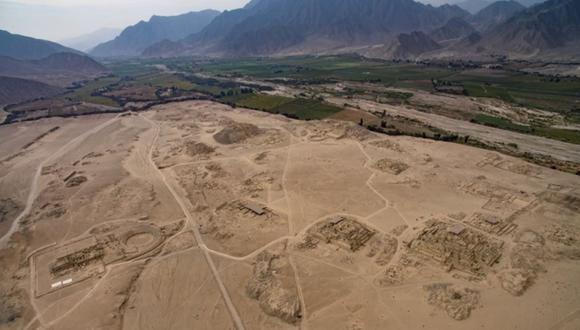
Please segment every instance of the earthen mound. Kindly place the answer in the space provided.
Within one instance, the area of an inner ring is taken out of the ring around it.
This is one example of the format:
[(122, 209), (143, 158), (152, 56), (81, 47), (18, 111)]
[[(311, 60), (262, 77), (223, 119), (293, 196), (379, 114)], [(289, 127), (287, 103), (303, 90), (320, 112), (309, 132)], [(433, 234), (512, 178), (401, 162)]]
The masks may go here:
[(410, 168), (409, 167), (409, 165), (399, 161), (388, 159), (381, 159), (375, 163), (374, 167), (379, 170), (383, 172), (390, 173), (394, 175), (398, 175)]
[(203, 143), (190, 140), (189, 140), (185, 142), (185, 146), (187, 155), (192, 156), (204, 155), (208, 155), (214, 152), (215, 150), (214, 148)]
[(528, 270), (520, 269), (510, 269), (498, 275), (502, 288), (514, 296), (520, 296), (532, 285), (536, 275), (534, 272)]
[(468, 288), (460, 289), (456, 289), (450, 284), (433, 284), (425, 287), (428, 292), (428, 300), (429, 304), (436, 306), (441, 309), (445, 310), (450, 317), (458, 321), (467, 319), (471, 314), (472, 310), (478, 307), (480, 294), (476, 291)]
[(256, 126), (252, 124), (242, 123), (235, 123), (229, 125), (214, 135), (214, 138), (218, 143), (226, 145), (241, 143), (253, 137), (257, 136), (261, 134), (261, 130)]

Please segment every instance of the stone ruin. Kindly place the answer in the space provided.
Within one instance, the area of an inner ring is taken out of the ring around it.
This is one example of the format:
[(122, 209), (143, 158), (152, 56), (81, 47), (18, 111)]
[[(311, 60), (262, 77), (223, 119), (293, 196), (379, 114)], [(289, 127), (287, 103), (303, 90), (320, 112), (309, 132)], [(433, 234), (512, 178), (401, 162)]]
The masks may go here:
[(305, 239), (299, 246), (299, 248), (313, 248), (321, 241), (330, 244), (334, 244), (354, 252), (358, 251), (362, 247), (376, 234), (376, 231), (370, 229), (353, 219), (339, 216), (318, 224), (309, 230)]
[(257, 216), (261, 216), (266, 214), (267, 213), (267, 209), (259, 204), (251, 201), (243, 201), (239, 203), (239, 208), (245, 215), (249, 214)]
[(105, 255), (105, 248), (99, 244), (96, 244), (57, 258), (50, 266), (50, 271), (53, 276), (58, 277), (80, 270), (90, 264), (102, 260)]
[(509, 221), (507, 221), (495, 215), (487, 213), (475, 213), (467, 223), (476, 228), (486, 232), (492, 234), (499, 236), (508, 235), (514, 232), (519, 226)]
[(427, 223), (426, 227), (418, 234), (417, 238), (410, 242), (409, 246), (412, 250), (430, 257), (439, 262), (446, 267), (448, 271), (456, 269), (477, 275), (481, 275), (485, 274), (487, 269), (499, 261), (502, 254), (503, 242), (496, 241), (491, 239), (486, 236), (459, 224), (450, 224), (445, 222), (432, 220)]

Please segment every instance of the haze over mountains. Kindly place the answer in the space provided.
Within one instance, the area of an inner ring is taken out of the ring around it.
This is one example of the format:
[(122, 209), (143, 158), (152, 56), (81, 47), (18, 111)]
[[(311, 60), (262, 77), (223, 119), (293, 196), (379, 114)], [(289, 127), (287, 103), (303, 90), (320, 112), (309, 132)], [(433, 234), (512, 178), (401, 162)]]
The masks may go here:
[[(486, 7), (494, 3), (494, 0), (419, 0), (422, 2), (427, 4), (431, 4), (436, 6), (446, 4), (454, 4), (466, 10), (472, 14), (475, 14)], [(546, 0), (520, 0), (519, 3), (526, 7), (528, 7), (542, 2)]]
[(100, 44), (111, 40), (118, 36), (122, 30), (117, 28), (102, 28), (93, 32), (68, 39), (62, 40), (60, 43), (69, 47), (75, 49), (85, 52), (89, 52), (96, 46)]

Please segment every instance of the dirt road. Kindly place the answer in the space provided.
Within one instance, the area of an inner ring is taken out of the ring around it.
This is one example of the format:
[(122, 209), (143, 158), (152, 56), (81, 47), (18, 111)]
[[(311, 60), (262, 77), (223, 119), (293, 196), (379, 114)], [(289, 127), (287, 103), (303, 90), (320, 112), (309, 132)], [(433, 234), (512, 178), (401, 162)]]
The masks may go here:
[(221, 280), (220, 276), (211, 256), (208, 248), (204, 242), (198, 226), (181, 197), (167, 181), (162, 171), (158, 168), (153, 159), (153, 154), (154, 146), (160, 134), (160, 127), (155, 122), (144, 116), (141, 117), (147, 121), (156, 129), (155, 136), (149, 155), (149, 161), (152, 166), (160, 177), (179, 205), (192, 229), (196, 240), (210, 268), (214, 278), (220, 290), (222, 296), (237, 329), (241, 330), (245, 329), (242, 321), (225, 286)]

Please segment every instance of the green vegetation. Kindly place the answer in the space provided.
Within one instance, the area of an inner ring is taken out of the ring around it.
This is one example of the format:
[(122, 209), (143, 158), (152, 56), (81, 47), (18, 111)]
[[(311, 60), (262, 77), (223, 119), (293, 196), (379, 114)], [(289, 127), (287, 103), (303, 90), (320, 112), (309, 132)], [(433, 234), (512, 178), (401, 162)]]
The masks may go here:
[(562, 141), (576, 144), (580, 144), (580, 131), (576, 130), (572, 130), (556, 128), (546, 127), (534, 127), (531, 132), (536, 135), (541, 136), (548, 138)]
[[(249, 76), (266, 79), (285, 78), (293, 79), (298, 83), (318, 83), (343, 80), (380, 83), (389, 86), (399, 87), (400, 84), (405, 84), (411, 81), (425, 82), (433, 78), (441, 79), (451, 76), (455, 72), (445, 68), (429, 67), (406, 63), (402, 64), (383, 61), (373, 61), (354, 56), (335, 56), (315, 57), (301, 56), (284, 58), (235, 60), (221, 61), (220, 60), (201, 62), (194, 69), (218, 75), (241, 76)], [(418, 84), (418, 89), (430, 86), (429, 84)], [(185, 65), (174, 67), (178, 69), (192, 68)]]
[[(293, 98), (282, 97), (280, 96), (251, 94), (249, 95), (244, 95), (237, 97), (230, 98), (229, 100), (233, 101), (237, 106), (266, 111), (270, 111), (293, 101)], [(225, 99), (228, 100), (228, 98)]]
[(235, 104), (237, 106), (258, 110), (265, 111), (270, 113), (281, 114), (291, 118), (306, 120), (323, 119), (342, 111), (343, 109), (332, 105), (326, 104), (319, 100), (305, 99), (300, 98), (296, 99), (278, 96), (259, 94), (251, 94), (247, 95), (243, 95), (227, 97), (223, 99), (226, 102)]
[(482, 114), (478, 114), (472, 121), (472, 122), (492, 127), (523, 133), (531, 133), (532, 131), (531, 127), (517, 124), (514, 123), (508, 119), (497, 117)]
[(62, 97), (68, 98), (74, 101), (91, 103), (98, 104), (115, 107), (120, 105), (112, 99), (105, 97), (93, 95), (95, 91), (108, 86), (119, 82), (119, 78), (114, 76), (110, 76), (91, 81), (82, 87), (75, 90), (71, 93), (66, 94)]
[(323, 119), (341, 111), (341, 108), (331, 105), (325, 104), (317, 100), (303, 99), (296, 99), (294, 101), (284, 104), (269, 111), (269, 112), (278, 113), (294, 118), (305, 120)]

